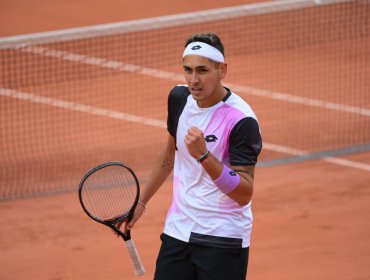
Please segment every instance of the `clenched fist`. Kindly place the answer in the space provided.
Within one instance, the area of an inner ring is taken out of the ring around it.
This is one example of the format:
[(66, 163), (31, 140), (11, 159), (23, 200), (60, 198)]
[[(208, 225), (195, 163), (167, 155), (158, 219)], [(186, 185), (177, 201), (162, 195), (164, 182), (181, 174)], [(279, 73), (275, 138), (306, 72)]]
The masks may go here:
[(197, 159), (203, 155), (207, 152), (206, 144), (203, 133), (199, 128), (195, 127), (190, 127), (192, 128), (189, 128), (185, 137), (184, 142), (190, 155), (196, 159)]

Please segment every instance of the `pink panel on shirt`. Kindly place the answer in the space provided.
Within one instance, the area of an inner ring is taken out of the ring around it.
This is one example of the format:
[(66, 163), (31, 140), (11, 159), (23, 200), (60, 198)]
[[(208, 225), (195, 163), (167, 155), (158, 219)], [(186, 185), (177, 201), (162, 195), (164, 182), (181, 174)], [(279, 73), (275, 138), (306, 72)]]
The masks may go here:
[(170, 207), (168, 211), (167, 216), (172, 215), (170, 214), (178, 213), (179, 211), (178, 207), (176, 203), (177, 197), (175, 196), (179, 194), (179, 191), (177, 189), (179, 186), (180, 182), (178, 177), (174, 176), (173, 179), (173, 183), (174, 195), (171, 206)]
[[(228, 157), (229, 136), (232, 129), (236, 123), (246, 116), (240, 111), (224, 103), (224, 104), (217, 109), (212, 116), (212, 117), (207, 128), (204, 132), (204, 135), (218, 135), (218, 141), (222, 141), (222, 157), (221, 161), (224, 162)], [(224, 136), (221, 138), (220, 136)], [(207, 145), (208, 147), (208, 142)]]

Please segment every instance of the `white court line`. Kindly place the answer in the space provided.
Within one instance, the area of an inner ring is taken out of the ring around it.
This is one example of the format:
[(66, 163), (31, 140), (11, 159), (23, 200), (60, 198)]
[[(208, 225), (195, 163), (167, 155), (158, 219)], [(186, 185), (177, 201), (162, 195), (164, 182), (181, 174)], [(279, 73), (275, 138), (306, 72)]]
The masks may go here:
[[(184, 82), (184, 76), (179, 74), (133, 64), (128, 64), (120, 61), (110, 60), (62, 51), (50, 49), (42, 47), (32, 46), (27, 46), (29, 47), (20, 48), (20, 51), (64, 60), (72, 62), (76, 62), (85, 64), (98, 66), (114, 70), (145, 75), (152, 77), (176, 81), (177, 82)], [(291, 95), (284, 93), (276, 92), (268, 90), (238, 85), (230, 83), (223, 84), (236, 92), (266, 98), (293, 103), (308, 106), (318, 107), (324, 109), (334, 110), (347, 113), (351, 113), (370, 117), (370, 109), (331, 102), (299, 96)]]
[[(344, 159), (333, 157), (327, 156), (329, 157), (325, 157), (318, 159), (320, 160), (328, 162), (334, 164), (353, 168), (368, 171), (370, 171), (370, 165), (356, 162)], [(287, 154), (294, 156), (302, 156), (307, 155), (310, 153), (309, 152), (279, 145), (267, 143), (263, 143), (263, 148), (266, 149), (277, 152)]]
[(370, 118), (370, 109), (331, 102), (299, 96), (273, 91), (245, 86), (234, 85), (225, 83), (225, 87), (229, 85), (235, 92), (240, 92), (248, 94), (272, 99), (277, 100), (284, 101), (301, 105), (316, 107), (323, 109), (333, 110), (345, 113), (351, 113), (365, 116)]
[(370, 171), (370, 165), (356, 162), (344, 159), (332, 157), (328, 157), (321, 159), (323, 160), (330, 163), (334, 163), (333, 164), (345, 166), (357, 169), (365, 170), (366, 171)]
[(39, 104), (47, 105), (79, 112), (88, 113), (93, 115), (97, 115), (119, 120), (142, 124), (162, 128), (168, 128), (165, 122), (158, 120), (135, 115), (104, 109), (76, 103), (58, 99), (42, 96), (36, 95), (31, 93), (27, 93), (5, 88), (0, 88), (0, 95), (14, 98), (22, 100), (28, 101)]
[[(18, 91), (4, 88), (0, 88), (0, 96), (4, 96), (18, 99), (28, 101), (39, 104), (47, 105), (64, 109), (97, 115), (120, 120), (162, 128), (167, 128), (166, 122), (159, 120), (147, 118), (141, 116), (133, 115), (95, 107), (62, 100)], [(327, 157), (320, 160), (339, 165), (340, 165), (362, 170), (370, 171), (370, 165), (364, 164), (342, 159), (331, 157)], [(264, 148), (276, 152), (297, 156), (308, 154), (310, 152), (277, 145), (269, 143), (264, 143)]]

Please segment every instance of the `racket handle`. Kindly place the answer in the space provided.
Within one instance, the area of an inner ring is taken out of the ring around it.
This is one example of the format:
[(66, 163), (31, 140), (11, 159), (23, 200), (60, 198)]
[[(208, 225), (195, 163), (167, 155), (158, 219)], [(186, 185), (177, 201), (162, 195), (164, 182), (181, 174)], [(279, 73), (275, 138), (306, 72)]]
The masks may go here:
[(135, 274), (136, 276), (140, 276), (144, 274), (145, 270), (142, 263), (137, 251), (136, 247), (132, 239), (128, 239), (130, 240), (125, 241), (128, 251), (134, 266)]

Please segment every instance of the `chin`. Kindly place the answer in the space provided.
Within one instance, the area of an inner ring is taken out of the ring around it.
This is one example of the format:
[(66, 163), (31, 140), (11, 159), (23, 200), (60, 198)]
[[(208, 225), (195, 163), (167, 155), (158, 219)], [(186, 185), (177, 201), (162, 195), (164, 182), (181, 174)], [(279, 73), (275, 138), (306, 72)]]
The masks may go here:
[(198, 93), (199, 94), (196, 94), (192, 93), (193, 100), (194, 99), (197, 101), (202, 101), (204, 98), (204, 96)]

